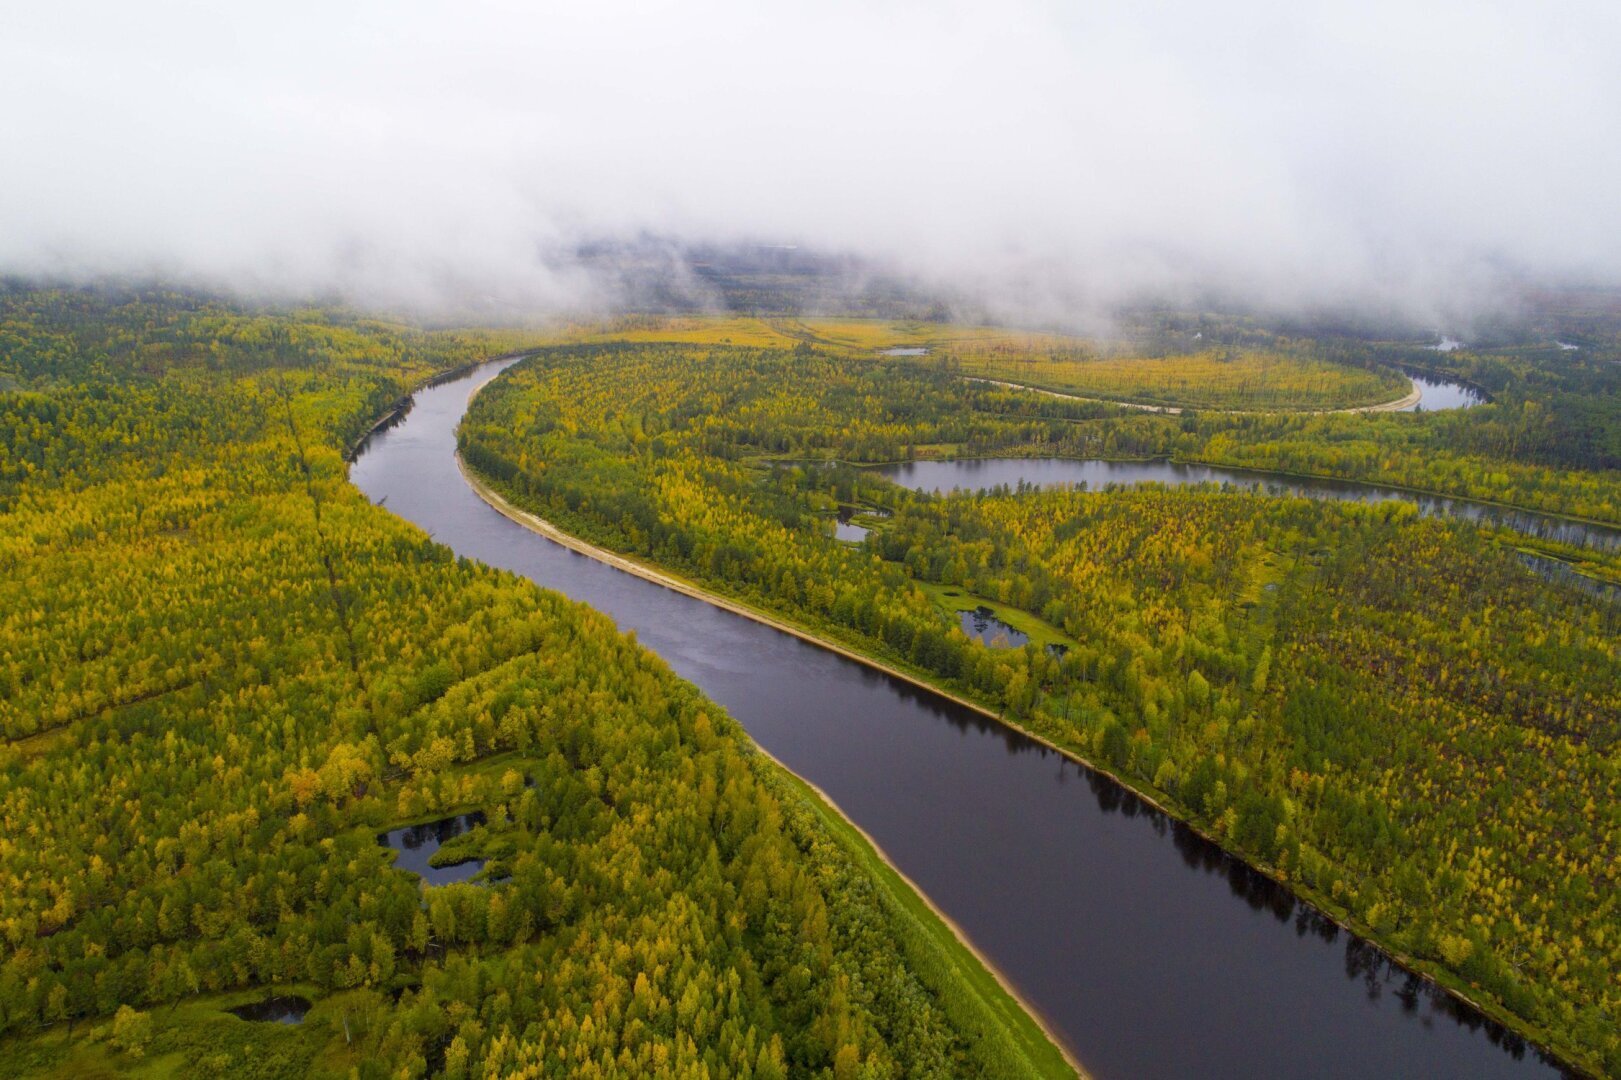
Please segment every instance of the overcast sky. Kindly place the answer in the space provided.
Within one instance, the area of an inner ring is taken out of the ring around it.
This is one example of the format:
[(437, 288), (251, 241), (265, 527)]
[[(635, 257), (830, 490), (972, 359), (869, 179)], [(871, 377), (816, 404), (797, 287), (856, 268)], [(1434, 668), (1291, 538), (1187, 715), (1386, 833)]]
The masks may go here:
[(275, 289), (342, 289), (365, 301), (426, 300), (451, 287), (488, 290), (544, 310), (580, 301), (582, 282), (537, 258), (586, 238), (650, 231), (695, 239), (795, 242), (868, 254), (942, 281), (1108, 301), (1150, 290), (1221, 286), (1271, 301), (1316, 303), (1410, 295), (1420, 304), (1471, 293), (1505, 270), (1553, 280), (1621, 280), (1621, 3), (1364, 0), (1342, 3), (1045, 3), (993, 0), (972, 4), (767, 0), (748, 3), (312, 3), (0, 2), (0, 270), (31, 272), (155, 271)]

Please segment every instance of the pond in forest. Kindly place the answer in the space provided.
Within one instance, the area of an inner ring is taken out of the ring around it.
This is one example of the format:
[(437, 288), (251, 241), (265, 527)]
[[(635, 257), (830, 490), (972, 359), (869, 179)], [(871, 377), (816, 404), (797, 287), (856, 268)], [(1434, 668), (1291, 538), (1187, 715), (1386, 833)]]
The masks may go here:
[(854, 543), (858, 543), (865, 539), (870, 530), (863, 526), (853, 524), (852, 519), (859, 513), (863, 512), (860, 508), (848, 505), (840, 505), (834, 525), (834, 535), (837, 540)]
[(1000, 648), (1020, 648), (1029, 641), (1029, 637), (998, 617), (990, 607), (981, 606), (971, 610), (958, 611), (961, 628), (964, 633), (988, 646)]
[(443, 844), (485, 823), (487, 817), (481, 810), (430, 822), (400, 827), (378, 835), (377, 842), (397, 852), (393, 867), (417, 874), (429, 885), (440, 885), (468, 881), (484, 867), (485, 860), (474, 857), (448, 865), (431, 865), (430, 861)]
[(297, 995), (270, 995), (259, 1000), (225, 1010), (244, 1020), (284, 1024), (300, 1023), (313, 1004), (308, 999)]

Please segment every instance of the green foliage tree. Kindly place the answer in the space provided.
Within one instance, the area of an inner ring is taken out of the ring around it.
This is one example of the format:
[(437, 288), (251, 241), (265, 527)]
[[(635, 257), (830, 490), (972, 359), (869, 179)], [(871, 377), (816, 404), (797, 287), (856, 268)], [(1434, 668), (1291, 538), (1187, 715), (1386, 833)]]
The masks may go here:
[[(342, 452), (413, 383), (516, 344), (508, 335), (419, 332), (317, 311), (253, 312), (177, 294), (7, 290), (0, 294), (0, 364), (17, 388), (0, 392), (0, 995), (0, 1056), (52, 1068), (50, 1025), (111, 1014), (111, 1042), (128, 1057), (178, 1054), (189, 1072), (256, 1076), (588, 1073), (827, 1074), (850, 1048), (868, 1075), (1018, 1075), (1064, 1069), (1058, 1057), (1019, 1057), (1004, 1026), (928, 952), (932, 945), (859, 855), (728, 717), (590, 609), (451, 554), (347, 485)], [(392, 865), (379, 831), (475, 810), (484, 821), (434, 856), (487, 860), (474, 882), (432, 887)], [(238, 1022), (193, 995), (252, 995), (292, 983), (318, 1002), (295, 1032)]]
[[(1408, 505), (1322, 502), (1211, 488), (1041, 492), (1024, 488), (936, 498), (907, 492), (852, 464), (896, 460), (919, 448), (936, 455), (1164, 452), (1215, 444), (1255, 447), (1268, 432), (1300, 432), (1302, 446), (1333, 447), (1335, 431), (1402, 432), (1460, 447), (1433, 459), (1398, 447), (1365, 473), (1382, 478), (1407, 467), (1473, 492), (1474, 478), (1521, 498), (1514, 476), (1551, 478), (1536, 490), (1557, 509), (1603, 510), (1618, 488), (1612, 475), (1561, 469), (1526, 456), (1486, 463), (1451, 426), (1493, 424), (1494, 405), (1467, 419), (1199, 415), (1194, 424), (966, 384), (953, 370), (806, 350), (654, 344), (572, 346), (545, 351), (480, 394), (462, 427), (463, 456), (503, 494), (580, 537), (652, 560), (978, 700), (1142, 788), (1257, 864), (1473, 996), (1494, 1001), (1572, 1059), (1601, 1063), (1621, 1050), (1621, 998), (1612, 975), (1621, 957), (1621, 768), (1621, 618), (1615, 605), (1535, 577), (1485, 529), (1417, 516)], [(1060, 655), (1035, 646), (999, 650), (967, 637), (938, 599), (946, 589), (1014, 609), (1069, 644)], [(859, 546), (833, 539), (829, 515), (844, 504), (873, 530)]]

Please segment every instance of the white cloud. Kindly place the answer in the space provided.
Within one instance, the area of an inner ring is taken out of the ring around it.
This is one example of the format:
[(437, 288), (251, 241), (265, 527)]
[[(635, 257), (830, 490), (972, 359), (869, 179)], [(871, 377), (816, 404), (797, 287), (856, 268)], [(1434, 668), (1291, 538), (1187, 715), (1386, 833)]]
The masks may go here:
[(648, 230), (700, 239), (774, 238), (856, 250), (946, 281), (1108, 301), (1150, 289), (1222, 288), (1281, 302), (1452, 298), (1503, 268), (1547, 278), (1621, 280), (1621, 63), (1621, 18), (1614, 4), (1433, 3), (979, 3), (842, 2), (593, 4), (445, 3), (9, 3), (0, 15), (0, 267), (25, 271), (155, 270), (266, 288), (339, 288), (365, 301), (420, 301), (467, 288), (545, 309), (579, 299), (580, 279), (536, 257), (582, 237)]

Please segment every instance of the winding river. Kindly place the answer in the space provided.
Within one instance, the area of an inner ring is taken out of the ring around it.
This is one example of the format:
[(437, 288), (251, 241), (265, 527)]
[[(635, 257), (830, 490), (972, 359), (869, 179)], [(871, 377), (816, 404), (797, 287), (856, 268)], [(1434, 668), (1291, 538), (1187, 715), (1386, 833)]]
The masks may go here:
[(373, 434), (351, 469), (354, 484), (462, 555), (510, 570), (606, 612), (737, 718), (760, 745), (828, 794), (1003, 972), (1092, 1073), (1100, 1077), (1517, 1077), (1558, 1075), (1558, 1070), (1516, 1037), (1393, 965), (1383, 955), (1115, 784), (964, 706), (789, 635), (594, 561), (525, 530), (484, 503), (465, 483), (454, 460), (455, 431), (471, 391), (514, 361), (504, 359), (420, 393), (402, 422)]

